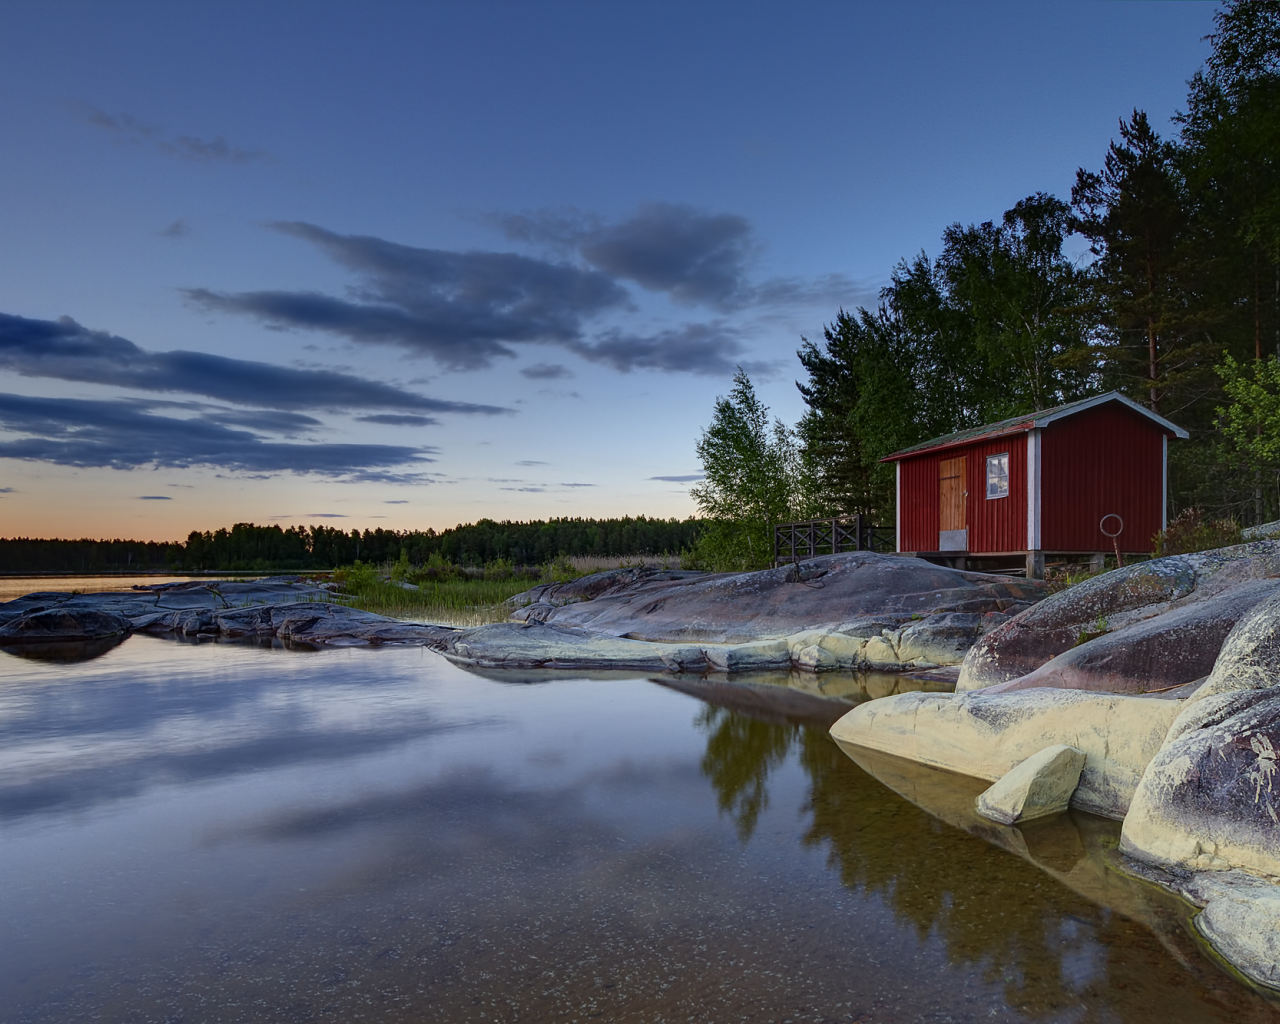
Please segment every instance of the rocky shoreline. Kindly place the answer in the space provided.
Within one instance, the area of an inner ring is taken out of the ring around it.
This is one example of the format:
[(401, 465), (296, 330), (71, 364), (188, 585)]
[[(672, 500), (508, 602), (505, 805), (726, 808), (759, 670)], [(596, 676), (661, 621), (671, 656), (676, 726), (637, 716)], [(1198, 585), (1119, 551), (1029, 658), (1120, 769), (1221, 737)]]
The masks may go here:
[[(1196, 907), (1195, 930), (1243, 979), (1280, 992), (1280, 718), (1280, 541), (1263, 540), (1213, 552), (1161, 559), (1117, 570), (1054, 594), (1041, 582), (963, 572), (899, 557), (850, 552), (747, 575), (623, 569), (536, 588), (513, 600), (510, 621), (471, 628), (405, 622), (350, 608), (332, 594), (296, 578), (162, 584), (103, 594), (35, 593), (0, 606), (0, 650), (23, 657), (94, 657), (135, 633), (201, 640), (265, 640), (312, 648), (393, 645), (423, 646), (477, 672), (627, 671), (648, 673), (685, 692), (830, 722), (843, 708), (821, 685), (791, 687), (728, 681), (733, 673), (783, 671), (820, 681), (827, 672), (885, 670), (930, 677), (924, 692), (890, 692), (856, 705), (831, 726), (832, 737), (858, 762), (879, 766), (901, 784), (901, 769), (883, 769), (886, 757), (991, 783), (977, 809), (999, 822), (999, 845), (1018, 848), (1021, 820), (1074, 807), (1123, 822), (1120, 849), (1106, 865), (1159, 886)], [(919, 778), (903, 794), (930, 810), (917, 796), (932, 786)]]

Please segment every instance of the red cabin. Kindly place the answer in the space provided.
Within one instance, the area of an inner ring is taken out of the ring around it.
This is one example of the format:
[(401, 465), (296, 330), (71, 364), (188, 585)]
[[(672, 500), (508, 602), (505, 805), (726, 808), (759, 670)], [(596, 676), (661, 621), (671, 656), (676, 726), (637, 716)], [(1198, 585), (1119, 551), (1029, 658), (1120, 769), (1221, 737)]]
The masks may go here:
[(1025, 559), (1028, 576), (1042, 576), (1046, 555), (1070, 561), (1100, 561), (1105, 552), (1150, 553), (1154, 535), (1165, 527), (1167, 518), (1167, 439), (1188, 437), (1187, 432), (1115, 391), (1096, 397), (936, 438), (883, 458), (897, 467), (897, 551), (964, 566), (968, 562), (1002, 564)]

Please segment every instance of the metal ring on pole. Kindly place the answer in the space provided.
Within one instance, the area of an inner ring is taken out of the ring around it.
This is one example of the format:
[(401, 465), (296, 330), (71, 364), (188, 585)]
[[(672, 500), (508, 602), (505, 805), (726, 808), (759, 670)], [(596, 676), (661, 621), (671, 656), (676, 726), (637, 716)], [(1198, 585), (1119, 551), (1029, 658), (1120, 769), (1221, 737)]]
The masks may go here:
[[(1100, 531), (1106, 536), (1114, 540), (1121, 534), (1124, 528), (1124, 523), (1122, 517), (1113, 513), (1105, 515), (1100, 521), (1099, 526)], [(1113, 532), (1109, 531), (1104, 525), (1108, 520), (1115, 518), (1119, 524), (1118, 528)]]

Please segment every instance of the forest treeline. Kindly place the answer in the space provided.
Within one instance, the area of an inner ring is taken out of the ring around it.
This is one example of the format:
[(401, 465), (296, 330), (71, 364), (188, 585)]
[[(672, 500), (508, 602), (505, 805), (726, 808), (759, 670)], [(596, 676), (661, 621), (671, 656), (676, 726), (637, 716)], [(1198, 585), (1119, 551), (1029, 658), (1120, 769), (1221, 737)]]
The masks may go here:
[(768, 522), (861, 512), (884, 524), (894, 522), (894, 475), (881, 457), (939, 435), (1117, 390), (1191, 432), (1191, 440), (1170, 445), (1170, 515), (1195, 507), (1248, 524), (1280, 518), (1280, 3), (1234, 0), (1218, 8), (1207, 63), (1189, 79), (1185, 110), (1172, 114), (1173, 135), (1161, 138), (1144, 110), (1125, 113), (1113, 141), (1094, 166), (1077, 168), (1068, 198), (1036, 191), (990, 222), (946, 227), (936, 256), (922, 252), (895, 265), (875, 307), (839, 311), (819, 342), (804, 341), (797, 354), (805, 377), (797, 383), (807, 408), (795, 428), (772, 422), (741, 371), (698, 445), (706, 479), (693, 493), (709, 523), (699, 555), (707, 566), (747, 568), (766, 563)]
[(359, 561), (375, 563), (405, 559), (418, 566), (433, 560), (464, 566), (482, 566), (501, 559), (516, 565), (542, 565), (562, 557), (585, 556), (620, 558), (636, 555), (675, 555), (697, 544), (701, 523), (696, 519), (676, 520), (641, 516), (610, 519), (563, 518), (523, 522), (484, 520), (440, 531), (342, 530), (325, 526), (261, 526), (245, 523), (209, 532), (193, 531), (183, 543), (89, 540), (0, 539), (0, 573), (66, 572), (77, 573), (148, 571), (287, 571), (329, 569)]

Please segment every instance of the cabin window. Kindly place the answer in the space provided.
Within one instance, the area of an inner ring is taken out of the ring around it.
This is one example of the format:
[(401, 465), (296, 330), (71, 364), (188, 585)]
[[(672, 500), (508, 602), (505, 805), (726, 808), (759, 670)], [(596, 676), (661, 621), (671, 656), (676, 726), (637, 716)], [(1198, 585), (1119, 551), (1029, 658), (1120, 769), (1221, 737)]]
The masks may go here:
[(986, 459), (986, 498), (991, 499), (1005, 497), (1009, 495), (1009, 453), (1003, 453), (991, 456)]

